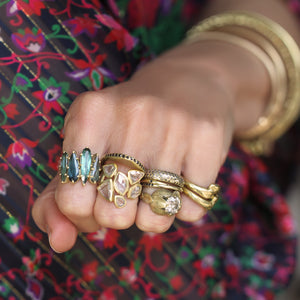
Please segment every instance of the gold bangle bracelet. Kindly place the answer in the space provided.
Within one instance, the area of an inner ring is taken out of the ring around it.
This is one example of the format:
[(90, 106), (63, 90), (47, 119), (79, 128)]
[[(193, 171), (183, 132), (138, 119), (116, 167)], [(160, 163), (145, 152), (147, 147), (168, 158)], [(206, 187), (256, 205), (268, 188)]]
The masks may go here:
[(270, 145), (290, 127), (299, 115), (300, 105), (299, 96), (300, 98), (300, 51), (295, 41), (288, 32), (275, 22), (263, 16), (257, 14), (246, 12), (229, 12), (209, 17), (188, 31), (187, 40), (196, 40), (204, 31), (225, 32), (241, 37), (248, 40), (262, 49), (269, 57), (272, 61), (275, 69), (276, 85), (272, 86), (269, 105), (267, 107), (263, 116), (258, 120), (258, 124), (242, 133), (237, 136), (245, 147), (256, 154), (261, 154), (267, 151)]

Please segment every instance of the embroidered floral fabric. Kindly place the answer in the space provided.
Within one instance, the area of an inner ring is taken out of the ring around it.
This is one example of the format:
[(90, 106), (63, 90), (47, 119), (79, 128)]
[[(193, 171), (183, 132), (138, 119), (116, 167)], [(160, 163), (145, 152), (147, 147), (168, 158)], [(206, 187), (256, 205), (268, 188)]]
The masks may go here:
[[(46, 236), (38, 230), (30, 216), (30, 211), (34, 200), (57, 172), (58, 159), (61, 153), (61, 133), (65, 113), (76, 96), (87, 90), (98, 89), (124, 81), (140, 66), (157, 54), (179, 42), (183, 36), (187, 22), (204, 5), (204, 1), (148, 0), (60, 0), (2, 0), (0, 4), (0, 246), (0, 299), (224, 299), (274, 299), (274, 295), (287, 285), (295, 265), (295, 249), (296, 243), (292, 220), (285, 200), (268, 174), (268, 170), (262, 161), (246, 154), (236, 145), (232, 146), (227, 160), (221, 170), (218, 182), (222, 187), (222, 197), (213, 209), (201, 221), (191, 224), (176, 221), (170, 230), (163, 234), (144, 233), (133, 227), (123, 231), (102, 228), (98, 232), (80, 235), (75, 248), (64, 254), (57, 254), (50, 250)], [(294, 10), (299, 9), (299, 2), (291, 1)]]

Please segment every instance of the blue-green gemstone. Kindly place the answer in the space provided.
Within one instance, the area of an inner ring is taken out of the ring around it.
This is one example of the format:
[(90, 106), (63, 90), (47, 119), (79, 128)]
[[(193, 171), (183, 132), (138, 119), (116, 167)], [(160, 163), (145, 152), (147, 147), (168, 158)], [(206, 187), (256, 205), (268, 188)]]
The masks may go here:
[(81, 168), (81, 179), (83, 184), (85, 184), (87, 181), (91, 168), (91, 162), (92, 160), (91, 153), (90, 149), (86, 148), (84, 149), (83, 149), (80, 160)]
[(69, 167), (68, 172), (69, 180), (72, 182), (76, 182), (78, 180), (79, 174), (79, 165), (78, 161), (76, 157), (76, 153), (73, 152), (70, 157), (69, 162)]
[(65, 183), (67, 180), (67, 159), (68, 155), (65, 151), (62, 155), (60, 165), (61, 181), (63, 183)]
[(99, 181), (100, 171), (100, 163), (98, 155), (95, 155), (93, 159), (93, 164), (92, 168), (90, 172), (90, 182), (93, 183), (97, 183), (98, 179)]

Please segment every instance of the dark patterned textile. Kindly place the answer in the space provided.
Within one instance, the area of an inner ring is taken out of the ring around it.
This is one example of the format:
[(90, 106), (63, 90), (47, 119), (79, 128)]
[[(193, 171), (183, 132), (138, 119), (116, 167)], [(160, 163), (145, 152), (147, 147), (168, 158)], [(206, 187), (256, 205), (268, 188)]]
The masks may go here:
[[(227, 160), (221, 170), (218, 181), (222, 188), (222, 197), (213, 209), (200, 221), (192, 224), (176, 221), (170, 230), (163, 234), (143, 233), (134, 227), (123, 231), (101, 228), (98, 232), (80, 235), (74, 248), (63, 254), (56, 254), (50, 249), (47, 238), (34, 224), (30, 212), (35, 199), (57, 172), (58, 159), (61, 153), (62, 128), (66, 111), (77, 95), (88, 90), (97, 90), (126, 80), (138, 68), (164, 50), (177, 44), (182, 39), (188, 23), (197, 15), (205, 1), (161, 0), (17, 0), (0, 0), (0, 235), (0, 299), (86, 299), (231, 299), (270, 300), (287, 285), (294, 270), (296, 241), (293, 223), (286, 201), (279, 191), (266, 166), (262, 161), (243, 152), (237, 144), (232, 146)], [(300, 11), (299, 2), (291, 0), (291, 8)]]

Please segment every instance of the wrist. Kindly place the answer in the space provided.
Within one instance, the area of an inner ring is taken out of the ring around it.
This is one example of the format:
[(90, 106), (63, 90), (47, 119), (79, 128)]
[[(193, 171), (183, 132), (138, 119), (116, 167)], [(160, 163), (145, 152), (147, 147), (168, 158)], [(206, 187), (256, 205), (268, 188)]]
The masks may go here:
[(235, 45), (226, 42), (209, 40), (203, 40), (203, 41), (189, 45), (193, 48), (193, 52), (197, 53), (194, 58), (190, 54), (191, 64), (195, 64), (194, 61), (198, 60), (200, 65), (209, 72), (211, 72), (226, 89), (231, 96), (234, 121), (234, 129), (235, 133), (241, 132), (252, 127), (263, 113), (267, 104), (269, 98), (270, 82), (269, 76), (264, 66), (257, 57), (247, 50)]

